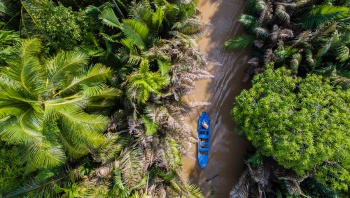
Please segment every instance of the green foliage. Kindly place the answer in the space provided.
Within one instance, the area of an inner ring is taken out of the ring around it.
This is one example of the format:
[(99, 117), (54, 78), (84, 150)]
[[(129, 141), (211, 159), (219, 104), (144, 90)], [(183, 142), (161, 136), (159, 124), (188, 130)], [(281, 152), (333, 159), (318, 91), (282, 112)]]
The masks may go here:
[(304, 28), (309, 29), (313, 28), (315, 26), (319, 27), (320, 25), (325, 24), (335, 19), (339, 19), (350, 16), (349, 15), (349, 8), (340, 6), (326, 5), (318, 5), (313, 8), (310, 12), (305, 14), (302, 19), (303, 24)]
[(39, 54), (41, 50), (41, 44), (37, 39), (25, 40), (17, 51), (18, 57), (15, 61), (11, 62), (10, 66), (3, 69), (0, 75), (0, 89), (3, 94), (0, 98), (0, 114), (1, 118), (0, 127), (1, 131), (0, 138), (9, 144), (21, 145), (25, 148), (22, 154), (28, 168), (34, 170), (40, 168), (48, 168), (57, 166), (63, 164), (66, 158), (66, 152), (70, 157), (77, 158), (90, 152), (90, 147), (97, 147), (104, 142), (104, 138), (101, 134), (109, 120), (106, 116), (90, 114), (84, 112), (84, 107), (91, 102), (91, 98), (102, 93), (109, 88), (103, 82), (110, 77), (111, 73), (108, 68), (101, 65), (90, 66), (92, 68), (85, 68), (87, 63), (87, 57), (82, 54), (74, 52), (61, 52), (54, 57), (49, 59), (43, 64), (39, 61)]
[(140, 67), (138, 71), (131, 74), (127, 79), (128, 86), (127, 93), (129, 98), (130, 96), (130, 99), (135, 100), (139, 103), (145, 103), (148, 99), (150, 93), (154, 93), (159, 94), (162, 87), (166, 86), (170, 83), (169, 82), (168, 78), (164, 77), (158, 72), (151, 72), (149, 69), (149, 64), (147, 60), (145, 60), (141, 62)]
[(115, 197), (117, 196), (121, 198), (128, 198), (130, 196), (130, 192), (124, 185), (122, 180), (121, 173), (116, 170), (114, 170), (114, 185), (110, 193), (112, 194), (110, 195)]
[(33, 178), (28, 179), (11, 191), (5, 194), (4, 197), (19, 197), (26, 196), (30, 197), (34, 196), (39, 197), (53, 197), (57, 196), (57, 194), (54, 189), (56, 185), (60, 185), (66, 183), (63, 181), (70, 180), (70, 170), (68, 169), (63, 170), (59, 169), (47, 169), (39, 172), (37, 176)]
[(229, 50), (233, 50), (242, 49), (247, 47), (251, 47), (253, 45), (255, 38), (255, 37), (248, 34), (245, 34), (245, 35), (235, 38), (233, 38), (229, 40), (224, 43), (225, 49)]
[(151, 120), (145, 116), (141, 116), (146, 129), (146, 135), (151, 136), (155, 134), (156, 133), (157, 133), (158, 128), (158, 124), (153, 120)]
[(256, 154), (248, 158), (247, 162), (249, 163), (254, 167), (258, 167), (263, 165), (263, 156)]
[(72, 50), (79, 45), (87, 41), (87, 36), (93, 32), (97, 33), (98, 29), (97, 21), (94, 21), (84, 10), (78, 11), (73, 11), (71, 7), (66, 7), (59, 3), (57, 6), (49, 0), (40, 1), (30, 0), (22, 1), (23, 7), (30, 17), (30, 21), (28, 17), (22, 16), (22, 21), (24, 25), (24, 29), (27, 36), (32, 36), (36, 35), (40, 32), (49, 43), (56, 49)]
[(8, 192), (17, 188), (19, 184), (23, 183), (24, 182), (28, 179), (28, 175), (23, 174), (25, 171), (25, 167), (24, 167), (20, 157), (21, 153), (21, 148), (19, 147), (5, 145), (5, 143), (4, 142), (0, 142), (1, 143), (0, 148), (0, 176), (1, 174), (0, 183), (0, 197), (4, 193)]
[(117, 17), (114, 12), (113, 9), (109, 8), (104, 10), (103, 10), (100, 17), (102, 19), (102, 23), (103, 23), (111, 27), (113, 27), (120, 28), (121, 26), (121, 25), (118, 18)]
[[(48, 0), (23, 0), (19, 2), (20, 33), (22, 37), (39, 37), (44, 43), (45, 49), (35, 39), (28, 41), (26, 50), (15, 51), (16, 61), (11, 61), (1, 73), (0, 91), (6, 93), (4, 97), (0, 95), (0, 139), (23, 149), (21, 163), (27, 165), (27, 171), (39, 170), (39, 175), (6, 196), (73, 197), (161, 197), (165, 194), (170, 197), (202, 197), (200, 190), (177, 175), (181, 166), (181, 152), (187, 142), (181, 141), (191, 137), (180, 115), (186, 110), (179, 104), (182, 96), (192, 89), (194, 80), (205, 78), (210, 75), (199, 68), (205, 61), (199, 52), (196, 39), (200, 36), (205, 26), (198, 18), (194, 2), (146, 0), (134, 1), (115, 0), (101, 5), (101, 1), (81, 0), (66, 1)], [(72, 165), (82, 164), (81, 157), (90, 152), (97, 164), (86, 169), (103, 166), (93, 171), (74, 171), (74, 179), (71, 172), (56, 175), (57, 167), (65, 162)], [(165, 181), (160, 177), (149, 177), (149, 169), (153, 166), (159, 167), (166, 175), (175, 175), (169, 180)], [(107, 126), (109, 120), (100, 113), (109, 113), (105, 109), (123, 111), (122, 119), (112, 116), (113, 123)], [(125, 94), (120, 90), (106, 86), (105, 81), (125, 90)], [(100, 63), (94, 64), (98, 60), (115, 68), (114, 72)], [(100, 133), (105, 129), (109, 132), (104, 136)], [(152, 112), (146, 111), (154, 106), (157, 108)], [(64, 49), (74, 50), (74, 52), (59, 51)], [(125, 97), (117, 101), (113, 100), (119, 96)], [(114, 166), (114, 179), (111, 174)], [(172, 101), (176, 98), (176, 106)], [(69, 161), (64, 160), (69, 157)]]
[(315, 179), (307, 178), (301, 183), (301, 187), (302, 187), (304, 192), (311, 197), (320, 197), (337, 198), (341, 196), (337, 193), (337, 192), (325, 185), (316, 181)]
[(278, 58), (277, 63), (279, 63), (284, 62), (284, 61), (292, 56), (297, 52), (297, 49), (290, 46), (283, 46), (285, 45), (281, 42), (277, 44), (279, 45), (278, 46), (274, 52)]
[(349, 123), (347, 119), (350, 115), (350, 111), (348, 110), (350, 95), (350, 91), (343, 91), (338, 87), (334, 87), (330, 85), (328, 80), (324, 80), (319, 76), (313, 75), (309, 75), (304, 79), (291, 77), (291, 72), (282, 67), (276, 70), (268, 69), (263, 73), (255, 77), (253, 81), (253, 87), (249, 90), (243, 91), (236, 99), (235, 107), (232, 111), (232, 115), (235, 121), (242, 127), (241, 131), (253, 144), (257, 148), (259, 153), (265, 156), (271, 156), (281, 165), (288, 169), (290, 168), (295, 171), (298, 175), (305, 175), (314, 170), (316, 171), (315, 178), (322, 183), (327, 184), (336, 189), (347, 190), (347, 185), (350, 180), (349, 172), (350, 168), (348, 161), (349, 157), (349, 145), (348, 133)]
[(14, 47), (16, 44), (19, 44), (20, 40), (18, 33), (12, 31), (8, 31), (0, 30), (0, 65), (3, 66), (7, 62), (11, 61), (11, 59), (15, 58), (15, 54)]

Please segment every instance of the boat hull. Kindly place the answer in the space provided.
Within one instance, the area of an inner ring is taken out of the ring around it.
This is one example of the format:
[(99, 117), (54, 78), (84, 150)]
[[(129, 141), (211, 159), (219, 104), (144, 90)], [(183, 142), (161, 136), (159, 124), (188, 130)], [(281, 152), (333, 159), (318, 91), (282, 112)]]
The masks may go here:
[[(198, 122), (198, 130), (197, 128), (198, 134), (198, 142), (197, 147), (198, 151), (197, 153), (198, 157), (198, 162), (201, 168), (204, 169), (208, 163), (209, 158), (210, 146), (210, 122), (209, 115), (205, 112), (203, 112), (200, 116)], [(205, 123), (207, 124), (203, 124), (203, 120)]]

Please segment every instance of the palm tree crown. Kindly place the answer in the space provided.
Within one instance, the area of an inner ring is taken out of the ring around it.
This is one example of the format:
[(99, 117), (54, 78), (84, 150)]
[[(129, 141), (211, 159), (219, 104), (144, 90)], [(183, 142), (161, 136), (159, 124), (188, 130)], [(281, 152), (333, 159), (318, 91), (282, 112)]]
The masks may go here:
[(18, 145), (26, 148), (22, 156), (30, 169), (54, 167), (65, 162), (66, 154), (70, 157), (76, 158), (88, 153), (90, 147), (97, 147), (105, 141), (101, 133), (109, 121), (107, 117), (88, 113), (84, 111), (85, 107), (93, 102), (93, 97), (101, 97), (106, 92), (111, 93), (112, 89), (104, 84), (105, 79), (111, 76), (111, 71), (103, 65), (98, 64), (86, 69), (88, 59), (84, 54), (72, 52), (62, 52), (44, 62), (38, 58), (41, 48), (41, 43), (36, 39), (25, 40), (17, 51), (17, 59), (9, 63), (9, 67), (4, 67), (0, 75), (0, 128), (0, 139), (10, 144)]

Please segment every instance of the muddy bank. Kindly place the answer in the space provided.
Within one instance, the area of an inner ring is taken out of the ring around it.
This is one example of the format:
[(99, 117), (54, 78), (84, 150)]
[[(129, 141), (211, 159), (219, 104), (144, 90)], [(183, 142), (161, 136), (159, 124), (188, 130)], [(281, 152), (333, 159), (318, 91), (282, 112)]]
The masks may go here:
[[(246, 50), (234, 52), (228, 52), (224, 51), (223, 45), (226, 40), (235, 36), (241, 35), (243, 31), (242, 25), (237, 22), (240, 14), (244, 11), (245, 1), (241, 0), (199, 0), (198, 7), (202, 12), (202, 19), (212, 24), (207, 33), (199, 43), (201, 51), (206, 54), (209, 60), (219, 63), (219, 65), (213, 64), (208, 66), (208, 70), (215, 75), (215, 79), (198, 81), (196, 84), (196, 92), (188, 97), (190, 101), (209, 101), (213, 105), (199, 108), (192, 112), (190, 116), (186, 118), (187, 122), (195, 129), (197, 128), (197, 120), (202, 111), (207, 111), (211, 119), (211, 151), (208, 166), (203, 170), (200, 169), (196, 159), (196, 145), (192, 144), (191, 151), (192, 157), (184, 157), (183, 159), (185, 176), (200, 187), (206, 197), (228, 197), (230, 191), (232, 187), (238, 180), (243, 169), (246, 150), (249, 144), (246, 140), (234, 134), (235, 127), (230, 115), (230, 111), (233, 107), (234, 98), (244, 89), (251, 85), (242, 83), (243, 75), (247, 60), (249, 59), (250, 51)], [(206, 180), (215, 177), (207, 182)], [(215, 196), (210, 195), (215, 194)]]

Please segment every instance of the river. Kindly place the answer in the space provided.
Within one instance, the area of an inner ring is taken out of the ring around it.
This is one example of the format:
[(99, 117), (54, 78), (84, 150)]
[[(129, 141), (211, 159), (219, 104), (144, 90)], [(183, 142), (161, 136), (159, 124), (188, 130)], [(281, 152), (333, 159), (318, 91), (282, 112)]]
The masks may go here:
[[(185, 177), (200, 187), (205, 197), (227, 198), (231, 189), (238, 180), (243, 170), (246, 150), (249, 146), (248, 141), (241, 137), (235, 135), (235, 126), (230, 116), (230, 112), (233, 107), (234, 98), (244, 89), (249, 88), (251, 84), (242, 82), (244, 70), (247, 66), (246, 63), (250, 56), (250, 50), (244, 50), (233, 52), (226, 52), (223, 47), (225, 41), (232, 37), (241, 35), (243, 32), (243, 26), (237, 21), (240, 15), (244, 10), (246, 1), (242, 0), (199, 0), (197, 7), (202, 11), (202, 20), (210, 23), (211, 25), (208, 31), (199, 42), (201, 52), (205, 54), (208, 59), (219, 64), (212, 64), (207, 67), (208, 71), (215, 75), (215, 79), (196, 81), (196, 91), (188, 97), (190, 101), (204, 101), (211, 102), (213, 105), (197, 108), (185, 119), (195, 131), (197, 127), (197, 120), (202, 111), (208, 112), (211, 120), (211, 148), (209, 162), (205, 169), (201, 170), (196, 159), (196, 144), (193, 144), (190, 150), (192, 157), (183, 157), (184, 173)], [(205, 181), (215, 175), (219, 175), (209, 181)]]

